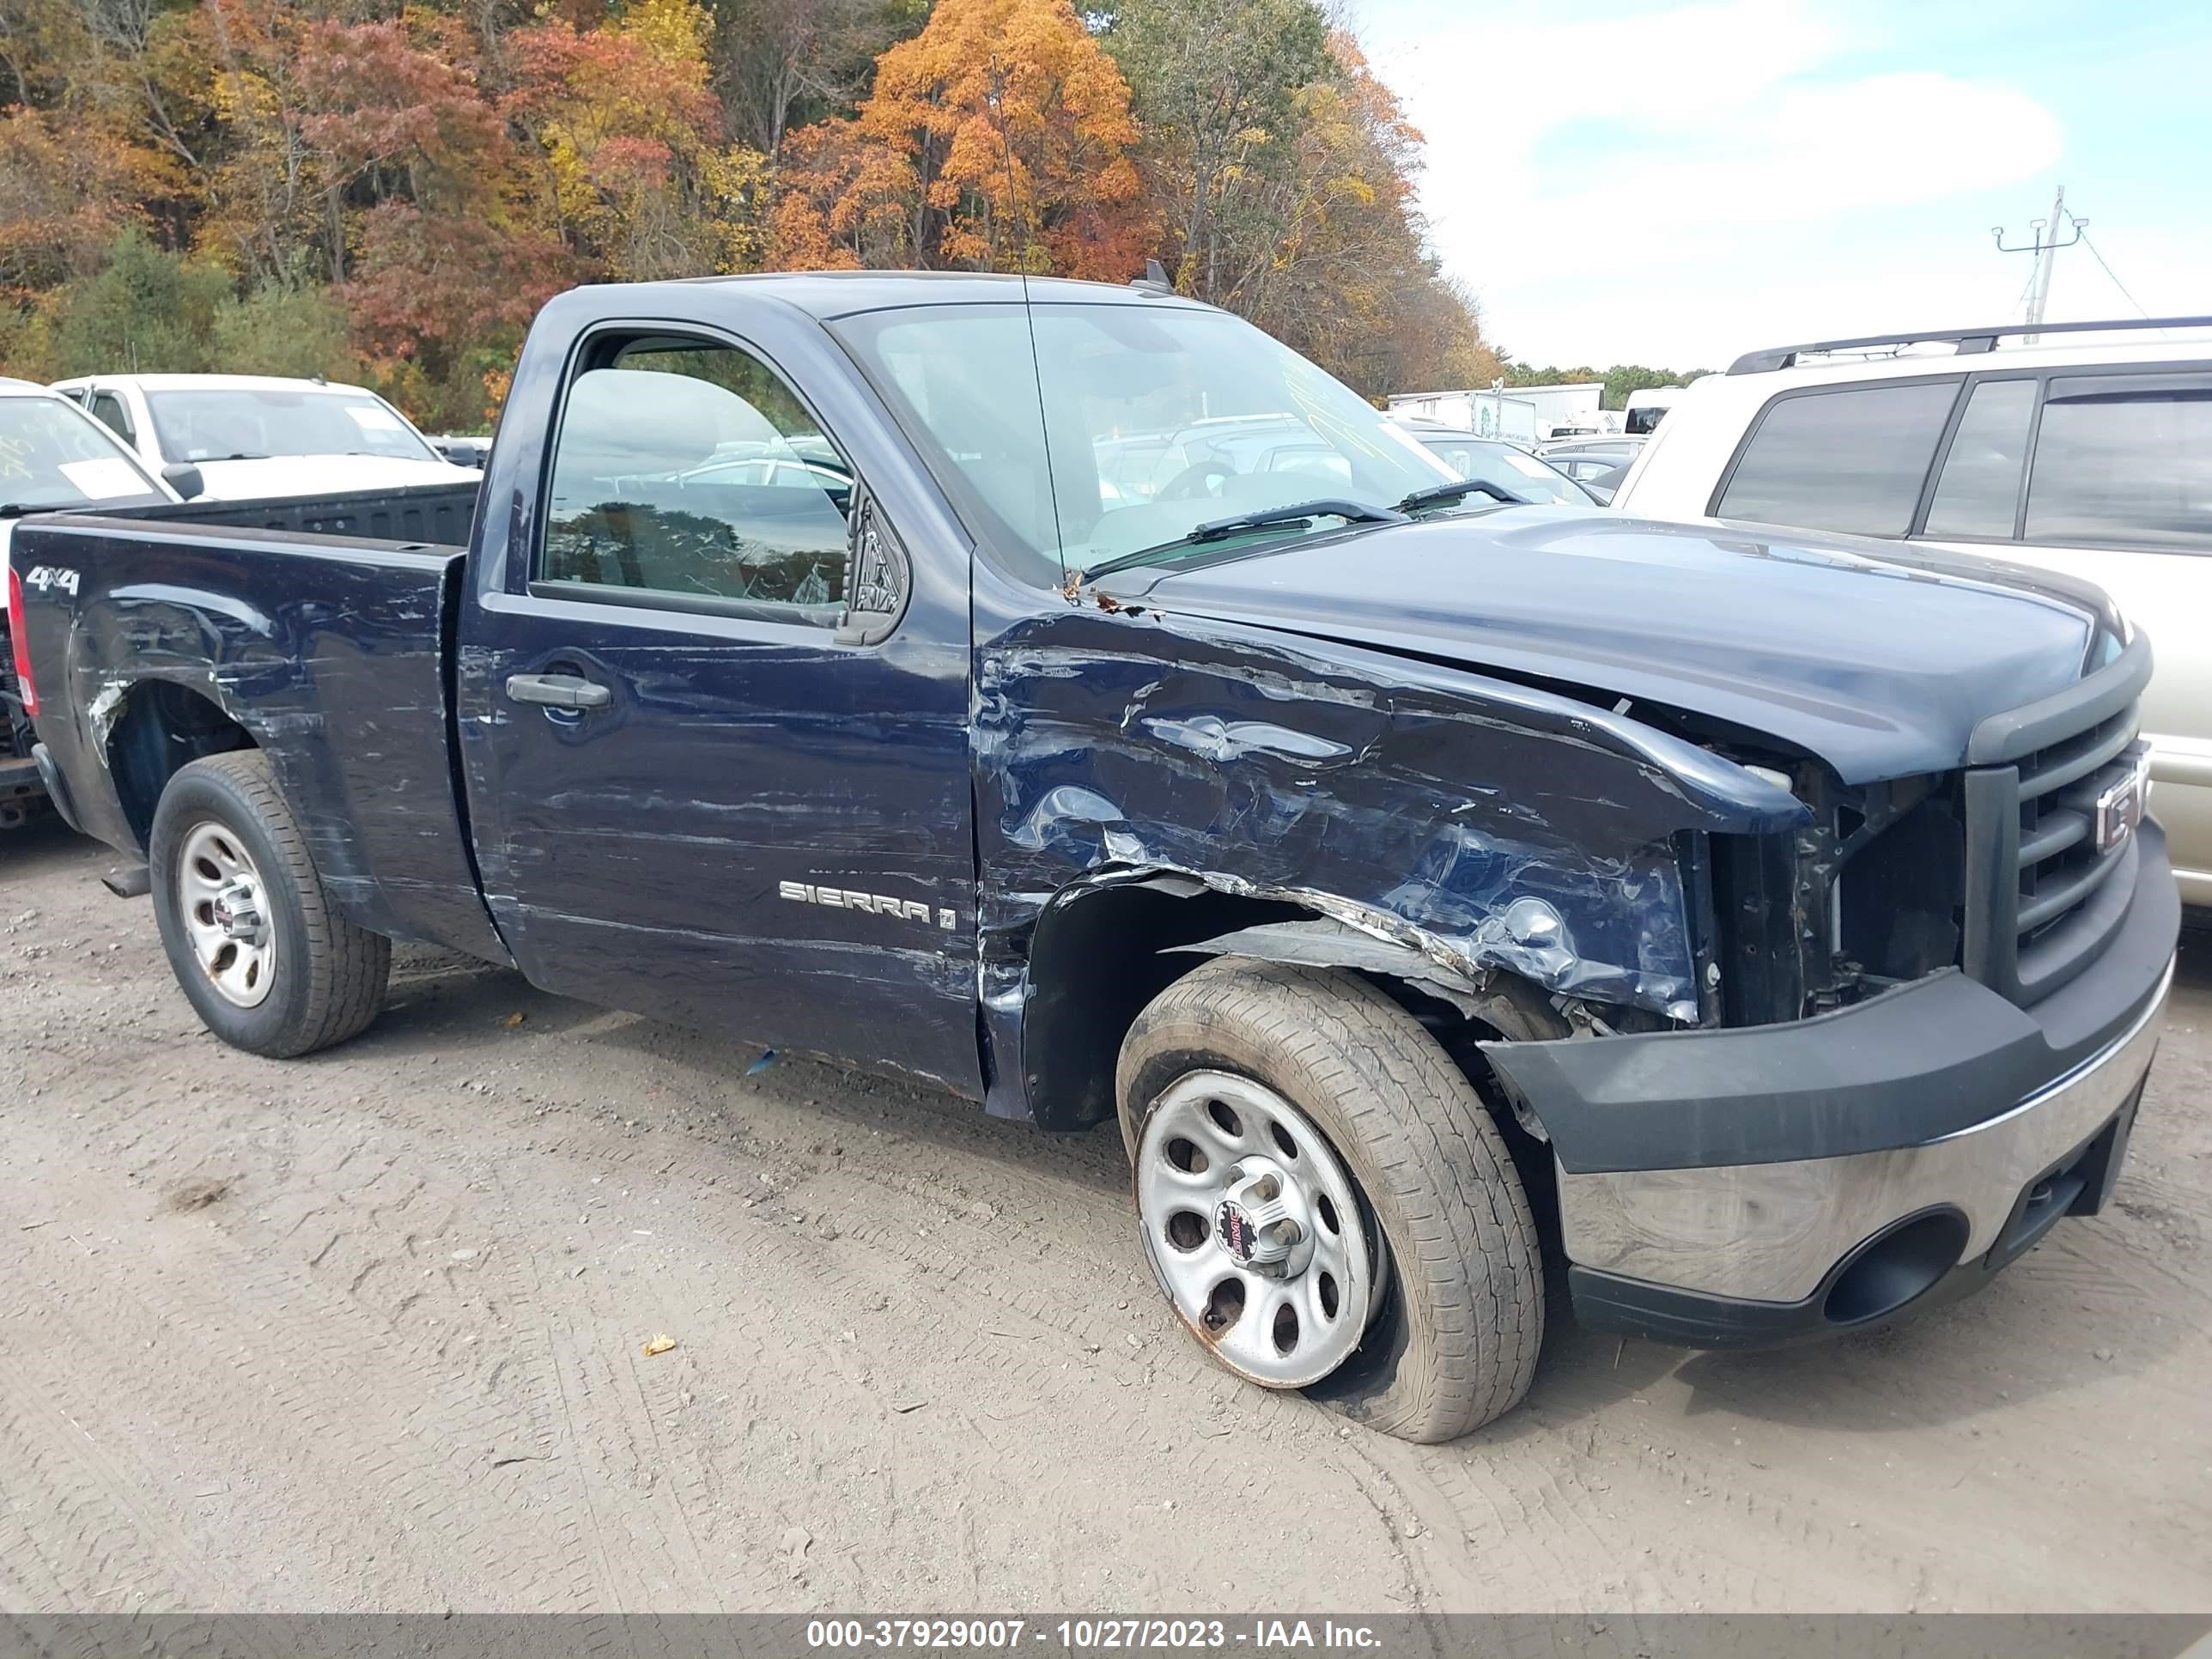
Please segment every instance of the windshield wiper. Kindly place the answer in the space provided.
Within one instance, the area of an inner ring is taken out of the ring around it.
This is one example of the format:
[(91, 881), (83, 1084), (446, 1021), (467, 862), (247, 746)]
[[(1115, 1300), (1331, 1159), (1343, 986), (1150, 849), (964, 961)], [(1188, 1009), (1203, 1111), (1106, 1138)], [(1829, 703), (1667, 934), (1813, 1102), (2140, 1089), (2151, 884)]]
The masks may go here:
[(1397, 512), (1409, 514), (1430, 507), (1454, 503), (1472, 493), (1487, 494), (1501, 504), (1532, 504), (1531, 498), (1520, 495), (1487, 480), (1469, 478), (1430, 487), (1410, 494), (1397, 503)]
[(1249, 531), (1305, 525), (1316, 517), (1338, 517), (1350, 523), (1382, 524), (1407, 522), (1407, 515), (1402, 511), (1378, 507), (1340, 498), (1319, 498), (1200, 523), (1182, 537), (1106, 561), (1083, 572), (1085, 581), (1140, 564), (1158, 556), (1180, 549), (1200, 546)]

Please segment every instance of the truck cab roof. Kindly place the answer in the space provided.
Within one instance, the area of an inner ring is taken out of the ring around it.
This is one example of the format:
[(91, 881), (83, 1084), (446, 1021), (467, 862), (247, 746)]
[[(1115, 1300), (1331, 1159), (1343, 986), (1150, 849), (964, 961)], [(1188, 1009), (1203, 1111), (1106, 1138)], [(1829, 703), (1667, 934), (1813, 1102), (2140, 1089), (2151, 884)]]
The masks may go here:
[(1001, 304), (1113, 304), (1215, 310), (1200, 301), (1153, 289), (1067, 278), (954, 271), (842, 271), (756, 273), (626, 284), (605, 284), (574, 290), (552, 303), (573, 302), (587, 296), (623, 307), (638, 297), (659, 294), (678, 294), (703, 287), (766, 289), (779, 300), (822, 321), (873, 310), (919, 306)]
[(106, 374), (75, 376), (53, 383), (55, 390), (98, 384), (103, 386), (128, 385), (147, 392), (221, 390), (364, 395), (368, 389), (356, 385), (310, 378), (205, 373), (183, 374)]

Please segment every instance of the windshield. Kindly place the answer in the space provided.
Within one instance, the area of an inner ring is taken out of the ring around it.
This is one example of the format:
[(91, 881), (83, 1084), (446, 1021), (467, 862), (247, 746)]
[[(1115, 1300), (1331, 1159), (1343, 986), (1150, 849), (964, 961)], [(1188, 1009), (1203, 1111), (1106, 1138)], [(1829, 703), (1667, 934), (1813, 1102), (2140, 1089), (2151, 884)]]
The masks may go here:
[(360, 455), (436, 462), (442, 460), (392, 406), (368, 392), (281, 388), (210, 387), (147, 392), (146, 401), (163, 456), (173, 461), (194, 462), (282, 457)]
[[(1413, 439), (1328, 374), (1252, 326), (1228, 314), (1176, 306), (1036, 304), (1031, 317), (1020, 304), (893, 309), (843, 319), (830, 325), (890, 402), (942, 480), (1047, 580), (1179, 540), (1203, 524), (1328, 497), (1381, 509), (1454, 477)], [(1279, 536), (1340, 527), (1339, 519), (1327, 518), (1253, 532)]]
[(1446, 434), (1424, 434), (1422, 443), (1460, 477), (1492, 483), (1526, 501), (1593, 506), (1592, 498), (1578, 483), (1545, 462), (1504, 444)]
[(0, 396), (0, 510), (149, 504), (169, 500), (107, 429), (58, 398), (39, 396)]

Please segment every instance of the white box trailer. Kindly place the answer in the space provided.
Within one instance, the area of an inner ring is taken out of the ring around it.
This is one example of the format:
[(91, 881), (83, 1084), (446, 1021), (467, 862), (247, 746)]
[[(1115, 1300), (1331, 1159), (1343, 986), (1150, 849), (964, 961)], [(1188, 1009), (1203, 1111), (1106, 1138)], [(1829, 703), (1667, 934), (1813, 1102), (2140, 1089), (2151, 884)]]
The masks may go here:
[(1620, 412), (1603, 410), (1604, 383), (1585, 382), (1511, 387), (1511, 396), (1534, 404), (1537, 412), (1540, 438), (1544, 441), (1565, 437), (1619, 434), (1622, 428)]
[(1537, 406), (1517, 393), (1500, 393), (1485, 388), (1432, 393), (1393, 395), (1388, 399), (1387, 414), (1396, 421), (1425, 420), (1487, 438), (1498, 439), (1531, 448), (1542, 439)]

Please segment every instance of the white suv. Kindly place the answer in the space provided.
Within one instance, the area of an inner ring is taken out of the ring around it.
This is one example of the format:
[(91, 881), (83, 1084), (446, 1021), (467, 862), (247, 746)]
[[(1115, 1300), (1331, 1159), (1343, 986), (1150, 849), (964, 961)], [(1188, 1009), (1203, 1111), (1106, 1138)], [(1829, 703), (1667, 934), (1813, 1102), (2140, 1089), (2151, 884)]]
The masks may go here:
[(2142, 705), (2142, 728), (2152, 741), (2155, 813), (2166, 828), (2185, 902), (2212, 908), (2212, 318), (2040, 325), (2041, 344), (1999, 346), (2021, 326), (1838, 341), (1753, 353), (1686, 388), (1620, 483), (1614, 507), (1662, 520), (1705, 517), (1904, 539), (2046, 568), (2095, 582), (2154, 641), (2157, 668)]

